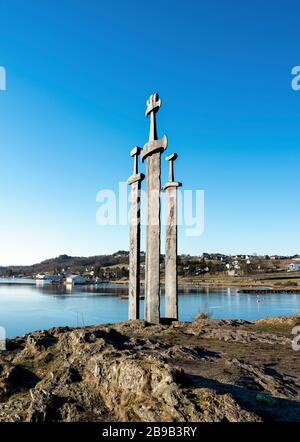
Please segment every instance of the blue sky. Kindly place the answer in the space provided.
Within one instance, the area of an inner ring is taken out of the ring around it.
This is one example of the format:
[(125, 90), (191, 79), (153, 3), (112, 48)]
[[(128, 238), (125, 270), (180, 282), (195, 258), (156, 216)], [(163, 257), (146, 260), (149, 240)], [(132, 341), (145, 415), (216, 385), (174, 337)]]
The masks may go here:
[[(299, 225), (300, 93), (291, 89), (292, 67), (300, 64), (299, 45), (299, 1), (199, 1), (89, 0), (42, 0), (0, 0), (0, 63), (7, 71), (7, 91), (0, 93), (0, 130), (1, 150), (0, 173), (0, 265), (28, 264), (61, 254), (86, 255), (102, 254), (128, 248), (128, 226), (105, 227), (96, 224), (96, 193), (103, 188), (117, 190), (119, 181), (127, 180), (132, 168), (129, 152), (134, 145), (144, 145), (148, 136), (148, 122), (145, 117), (145, 101), (153, 91), (159, 92), (164, 104), (158, 115), (159, 134), (167, 133), (169, 137), (168, 153), (175, 151), (179, 154), (175, 169), (176, 178), (184, 183), (185, 189), (203, 189), (205, 193), (205, 232), (199, 237), (187, 237), (183, 229), (179, 229), (179, 253), (199, 254), (207, 250), (229, 253), (270, 253), (291, 254), (300, 252)], [(163, 162), (163, 182), (166, 178), (167, 166)]]

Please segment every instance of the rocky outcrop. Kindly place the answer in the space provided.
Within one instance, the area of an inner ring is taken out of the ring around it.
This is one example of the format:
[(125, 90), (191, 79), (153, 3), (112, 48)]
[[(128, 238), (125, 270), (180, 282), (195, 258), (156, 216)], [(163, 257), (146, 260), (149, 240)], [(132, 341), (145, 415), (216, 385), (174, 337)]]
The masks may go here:
[(284, 333), (270, 333), (266, 330), (257, 330), (257, 325), (241, 321), (216, 321), (209, 319), (202, 319), (193, 323), (176, 322), (170, 325), (150, 325), (143, 321), (124, 322), (119, 324), (77, 328), (58, 328), (37, 332), (9, 341), (7, 351), (0, 353), (0, 421), (7, 421), (167, 421), (180, 422), (189, 421), (248, 421), (277, 420), (300, 420), (300, 377), (298, 360), (290, 345), (290, 338)]

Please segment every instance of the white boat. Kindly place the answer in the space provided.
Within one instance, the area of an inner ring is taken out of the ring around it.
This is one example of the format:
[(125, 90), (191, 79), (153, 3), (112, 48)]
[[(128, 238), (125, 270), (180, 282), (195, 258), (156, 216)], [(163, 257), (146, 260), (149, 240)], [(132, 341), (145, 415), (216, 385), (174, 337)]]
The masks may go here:
[(47, 282), (52, 283), (61, 281), (64, 278), (60, 275), (51, 275), (43, 274), (39, 274), (35, 276), (37, 277), (35, 278), (37, 283), (40, 282)]

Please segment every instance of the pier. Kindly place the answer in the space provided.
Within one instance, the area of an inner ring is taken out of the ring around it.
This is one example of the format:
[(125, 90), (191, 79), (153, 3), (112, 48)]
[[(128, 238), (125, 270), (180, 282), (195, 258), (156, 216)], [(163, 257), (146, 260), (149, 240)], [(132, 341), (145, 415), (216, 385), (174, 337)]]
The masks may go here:
[(251, 294), (300, 294), (300, 288), (286, 288), (282, 287), (284, 288), (245, 288), (239, 289), (238, 288), (237, 293)]

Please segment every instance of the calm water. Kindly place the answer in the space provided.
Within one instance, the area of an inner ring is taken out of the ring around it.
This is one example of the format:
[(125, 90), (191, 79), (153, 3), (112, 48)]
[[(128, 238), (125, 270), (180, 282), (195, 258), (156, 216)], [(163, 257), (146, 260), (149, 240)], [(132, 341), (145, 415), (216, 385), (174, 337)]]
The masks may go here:
[[(26, 280), (26, 286), (22, 280), (13, 280), (14, 284), (3, 284), (0, 278), (0, 326), (5, 327), (7, 336), (11, 337), (24, 334), (34, 330), (44, 329), (56, 326), (77, 326), (121, 321), (127, 319), (127, 300), (121, 300), (118, 295), (127, 294), (127, 286), (108, 284), (99, 287), (93, 291), (88, 291), (87, 287), (78, 286), (69, 291), (65, 289), (54, 288), (50, 285), (42, 286), (31, 285), (32, 281)], [(271, 294), (261, 296), (261, 302), (257, 303), (256, 295), (250, 294), (238, 294), (234, 288), (185, 288), (179, 290), (179, 314), (181, 320), (191, 321), (201, 311), (209, 312), (214, 318), (237, 318), (251, 320), (269, 316), (290, 315), (300, 310), (300, 294)], [(162, 297), (162, 315), (164, 310), (164, 295)], [(141, 309), (143, 312), (143, 301), (141, 301)]]

